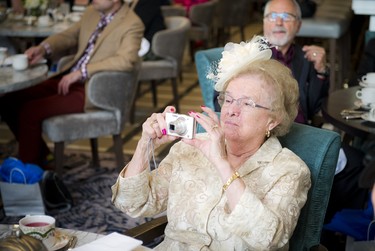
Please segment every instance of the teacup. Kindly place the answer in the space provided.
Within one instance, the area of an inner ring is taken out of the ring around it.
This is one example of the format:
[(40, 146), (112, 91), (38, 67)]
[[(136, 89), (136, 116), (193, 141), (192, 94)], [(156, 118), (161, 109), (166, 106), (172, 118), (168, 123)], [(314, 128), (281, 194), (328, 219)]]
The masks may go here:
[(26, 54), (17, 54), (12, 57), (12, 63), (13, 69), (19, 71), (24, 70), (28, 68), (28, 58)]
[(55, 220), (53, 217), (46, 215), (29, 215), (19, 220), (19, 227), (22, 233), (26, 235), (28, 235), (40, 240), (44, 240), (51, 236), (54, 236), (55, 228)]
[(71, 22), (76, 22), (80, 21), (82, 14), (78, 12), (73, 12), (69, 14), (68, 17)]
[(51, 20), (49, 16), (47, 15), (43, 15), (45, 16), (40, 16), (38, 19), (38, 26), (49, 26), (51, 24)]
[(360, 99), (361, 99), (363, 105), (367, 106), (368, 105), (375, 103), (375, 88), (369, 87), (365, 87), (367, 88), (362, 88), (362, 89), (357, 91), (356, 93), (356, 97)]
[(361, 81), (365, 84), (369, 85), (370, 84), (374, 86), (375, 86), (375, 72), (370, 72), (366, 74), (367, 75), (362, 76)]
[(27, 25), (33, 25), (37, 18), (38, 17), (32, 16), (26, 16), (25, 19)]

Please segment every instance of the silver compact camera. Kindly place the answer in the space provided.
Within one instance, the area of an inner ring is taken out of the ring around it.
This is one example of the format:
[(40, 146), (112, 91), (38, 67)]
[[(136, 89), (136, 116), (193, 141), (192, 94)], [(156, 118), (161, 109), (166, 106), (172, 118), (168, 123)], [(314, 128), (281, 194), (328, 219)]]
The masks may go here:
[(191, 139), (193, 138), (195, 134), (196, 126), (195, 119), (192, 117), (185, 115), (174, 113), (166, 113), (167, 133), (169, 135), (176, 136), (184, 138)]

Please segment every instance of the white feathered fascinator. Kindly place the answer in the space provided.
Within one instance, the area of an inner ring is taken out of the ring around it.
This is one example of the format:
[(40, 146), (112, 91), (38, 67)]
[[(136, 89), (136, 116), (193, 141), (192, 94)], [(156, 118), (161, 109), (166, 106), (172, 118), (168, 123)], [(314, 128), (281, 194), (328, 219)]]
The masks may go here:
[(216, 82), (215, 87), (215, 91), (223, 91), (224, 85), (229, 79), (241, 71), (244, 67), (253, 62), (259, 60), (268, 60), (271, 58), (272, 54), (269, 43), (264, 37), (260, 36), (254, 36), (250, 41), (246, 42), (242, 42), (238, 44), (230, 42), (226, 44), (222, 53), (222, 57), (218, 63), (218, 65), (216, 61), (212, 67), (213, 69), (217, 64), (217, 74), (215, 75), (212, 70), (206, 77)]

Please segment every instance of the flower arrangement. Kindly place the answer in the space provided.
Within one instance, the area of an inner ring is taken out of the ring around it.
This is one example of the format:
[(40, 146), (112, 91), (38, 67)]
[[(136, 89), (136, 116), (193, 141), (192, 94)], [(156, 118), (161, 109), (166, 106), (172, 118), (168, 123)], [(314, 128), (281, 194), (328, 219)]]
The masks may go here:
[(235, 43), (230, 43), (232, 42), (226, 44), (222, 53), (222, 57), (220, 61), (214, 63), (217, 67), (217, 74), (212, 72), (208, 74), (207, 78), (214, 80), (216, 82), (215, 86), (215, 90), (222, 91), (224, 85), (227, 81), (244, 67), (254, 61), (259, 60), (267, 60), (271, 58), (272, 54), (269, 43), (264, 37), (260, 36), (254, 36), (252, 40), (247, 42)]
[(25, 0), (25, 1), (24, 5), (28, 12), (27, 14), (33, 16), (39, 16), (43, 14), (46, 10), (48, 6), (48, 0)]

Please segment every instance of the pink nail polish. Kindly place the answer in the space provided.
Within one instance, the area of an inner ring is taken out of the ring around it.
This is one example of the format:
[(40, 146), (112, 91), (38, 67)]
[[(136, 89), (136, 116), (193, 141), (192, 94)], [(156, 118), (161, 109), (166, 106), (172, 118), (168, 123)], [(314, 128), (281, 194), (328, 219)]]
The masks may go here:
[(166, 129), (162, 129), (162, 134), (165, 135), (166, 135)]
[(196, 117), (200, 118), (200, 117), (197, 113)]
[(173, 107), (169, 109), (172, 111), (173, 113), (175, 110)]

